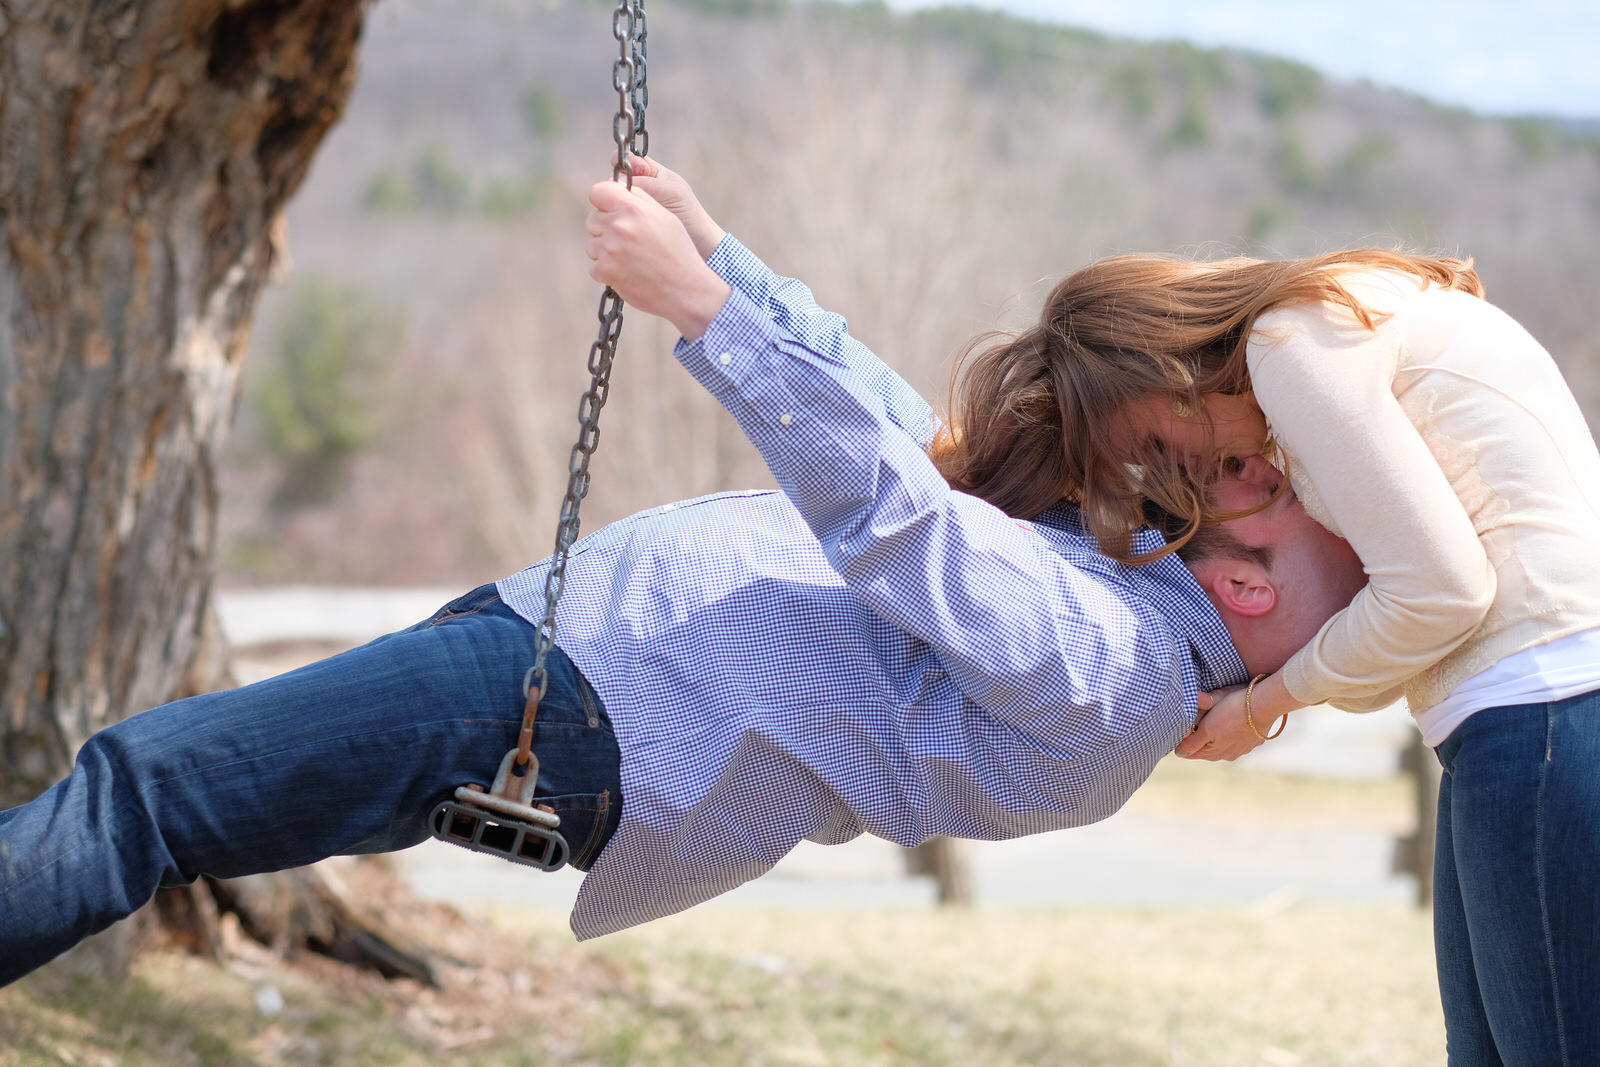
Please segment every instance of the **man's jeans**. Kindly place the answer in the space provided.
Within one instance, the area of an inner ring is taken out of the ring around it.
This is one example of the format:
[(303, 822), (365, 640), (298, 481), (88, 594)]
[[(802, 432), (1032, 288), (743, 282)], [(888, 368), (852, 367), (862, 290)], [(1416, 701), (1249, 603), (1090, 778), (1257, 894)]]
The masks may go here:
[(1451, 1067), (1573, 1067), (1600, 1064), (1600, 692), (1556, 702), (1488, 709), (1468, 717), (1436, 750), (1444, 768), (1440, 797), (1435, 872), (1435, 940)]
[[(186, 884), (202, 874), (226, 878), (305, 865), (331, 855), (399, 850), (428, 837), (427, 819), (433, 807), (465, 782), (489, 783), (517, 736), (523, 711), (522, 678), (534, 659), (535, 628), (502, 603), (491, 584), (450, 603), (430, 620), (316, 664), (253, 685), (179, 701), (131, 717), (92, 736), (79, 752), (73, 773), (32, 802), (0, 813), (0, 985), (15, 979), (145, 904), (159, 887)], [(609, 838), (620, 816), (620, 758), (610, 722), (594, 690), (559, 650), (551, 650), (547, 693), (541, 704), (533, 745), (541, 763), (536, 795), (560, 814), (574, 866), (587, 870)]]

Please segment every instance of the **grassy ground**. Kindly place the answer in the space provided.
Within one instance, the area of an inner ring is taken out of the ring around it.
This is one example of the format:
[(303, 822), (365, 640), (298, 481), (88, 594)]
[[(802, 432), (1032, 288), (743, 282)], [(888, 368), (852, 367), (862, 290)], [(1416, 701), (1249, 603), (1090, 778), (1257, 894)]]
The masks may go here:
[[(170, 950), (145, 953), (130, 981), (116, 984), (43, 972), (0, 992), (0, 1067), (123, 1067), (299, 1065), (505, 1067), (541, 1065), (745, 1067), (790, 1065), (1198, 1067), (1443, 1064), (1443, 1042), (1427, 915), (1405, 907), (1295, 904), (1287, 897), (1246, 907), (1173, 910), (749, 912), (705, 908), (583, 946), (572, 943), (563, 915), (545, 911), (486, 911), (469, 923), (440, 906), (412, 902), (413, 930), (433, 949), (444, 990), (379, 979), (315, 957), (284, 963), (228, 926), (228, 967)], [(1218, 822), (1288, 825), (1338, 824), (1405, 831), (1412, 811), (1404, 782), (1311, 782), (1169, 759), (1131, 802), (1136, 808)]]
[(1442, 1041), (1427, 928), (1418, 915), (1402, 910), (1293, 909), (1275, 914), (1268, 907), (1257, 912), (1134, 913), (1100, 912), (933, 914), (702, 914), (662, 923), (617, 939), (606, 951), (629, 963), (636, 980), (612, 1023), (613, 1062), (689, 1064), (1245, 1064), (1263, 1062), (1318, 1064), (1423, 1064), (1441, 1062)]
[[(0, 993), (0, 1066), (367, 1064), (840, 1065), (1420, 1065), (1444, 1062), (1426, 916), (1401, 908), (1271, 907), (1250, 909), (1141, 913), (1119, 911), (814, 913), (700, 911), (585, 946), (572, 945), (559, 914), (505, 912), (489, 916), (508, 951), (526, 943), (528, 969), (487, 968), (450, 974), (447, 995), (353, 976), (329, 963), (230, 968), (173, 953), (147, 954), (132, 981), (120, 985), (39, 975)], [(284, 1011), (267, 1017), (255, 1005), (255, 993), (269, 983), (283, 994)], [(509, 997), (517, 1007), (473, 1016), (461, 1003)], [(527, 1010), (538, 995), (552, 998), (547, 1020)]]

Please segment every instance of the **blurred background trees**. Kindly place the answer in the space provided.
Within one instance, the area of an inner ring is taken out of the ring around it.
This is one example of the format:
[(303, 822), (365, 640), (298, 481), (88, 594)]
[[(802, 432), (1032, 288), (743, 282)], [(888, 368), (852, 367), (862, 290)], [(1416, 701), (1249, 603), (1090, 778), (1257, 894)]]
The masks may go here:
[[(1587, 310), (1600, 283), (1600, 129), (1533, 118), (1489, 119), (1368, 84), (1340, 83), (1287, 59), (1173, 43), (1139, 44), (968, 9), (895, 13), (879, 5), (651, 0), (651, 151), (689, 177), (716, 217), (776, 268), (811, 283), (821, 302), (937, 405), (955, 352), (976, 332), (1025, 322), (1053, 279), (1096, 256), (1128, 250), (1299, 255), (1362, 242), (1475, 256), (1491, 295), (1550, 347), (1590, 414), (1600, 414), (1600, 325)], [(296, 261), (303, 270), (405, 312), (405, 339), (391, 350), (393, 387), (363, 400), (387, 433), (347, 455), (344, 487), (328, 502), (297, 508), (261, 551), (276, 489), (259, 435), (242, 432), (225, 470), (224, 540), (230, 581), (294, 578), (367, 584), (470, 583), (494, 578), (548, 553), (597, 299), (582, 250), (586, 186), (604, 173), (612, 99), (603, 12), (586, 3), (532, 5), (515, 0), (386, 0), (371, 15), (361, 85), (289, 216)], [(731, 421), (671, 361), (671, 329), (637, 315), (626, 326), (585, 529), (651, 505), (716, 490), (770, 485), (764, 468)], [(271, 375), (295, 297), (268, 293), (249, 374)]]
[(379, 431), (375, 411), (384, 382), (387, 359), (400, 338), (400, 326), (359, 289), (337, 286), (314, 275), (297, 281), (280, 324), (278, 357), (255, 381), (249, 398), (258, 416), (259, 446), (280, 465), (279, 481), (270, 502), (279, 512), (333, 501), (342, 485), (349, 457), (377, 442)]

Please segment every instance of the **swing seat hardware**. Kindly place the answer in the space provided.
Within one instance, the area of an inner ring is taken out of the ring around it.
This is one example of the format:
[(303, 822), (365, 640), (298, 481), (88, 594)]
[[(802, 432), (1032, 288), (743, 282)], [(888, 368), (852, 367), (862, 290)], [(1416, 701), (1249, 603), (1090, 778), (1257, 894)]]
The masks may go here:
[(518, 782), (512, 775), (517, 749), (513, 748), (504, 757), (489, 792), (481, 792), (481, 786), (461, 786), (455, 792), (456, 800), (439, 803), (430, 817), (431, 834), (442, 841), (547, 871), (555, 871), (566, 864), (571, 851), (559, 828), (561, 818), (552, 811), (532, 804), (538, 771), (537, 757), (530, 754), (525, 773)]
[(432, 836), (448, 843), (549, 872), (560, 869), (567, 863), (570, 853), (567, 841), (559, 831), (511, 817), (446, 800), (435, 807), (430, 820)]

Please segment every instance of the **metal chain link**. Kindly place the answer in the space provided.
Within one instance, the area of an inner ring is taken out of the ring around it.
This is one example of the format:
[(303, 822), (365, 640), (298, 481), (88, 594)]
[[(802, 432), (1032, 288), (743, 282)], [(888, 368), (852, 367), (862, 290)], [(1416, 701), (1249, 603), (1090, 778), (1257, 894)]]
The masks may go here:
[(630, 100), (634, 114), (634, 153), (642, 158), (649, 155), (649, 137), (645, 119), (649, 96), (647, 76), (646, 46), (647, 38), (647, 17), (644, 10), (643, 0), (635, 0), (632, 6), (635, 24), (635, 32), (632, 38), (631, 53), (635, 66), (635, 74), (630, 96)]
[[(534, 663), (524, 678), (525, 709), (515, 760), (520, 767), (529, 763), (536, 711), (549, 683), (545, 664), (554, 642), (557, 605), (563, 589), (570, 546), (577, 540), (580, 528), (579, 508), (590, 486), (589, 463), (599, 441), (598, 416), (608, 397), (611, 372), (622, 325), (623, 300), (607, 285), (598, 304), (599, 334), (588, 355), (591, 384), (581, 397), (578, 410), (579, 436), (570, 454), (568, 483), (557, 526), (555, 549), (545, 584), (546, 612), (536, 634)], [(643, 0), (619, 0), (611, 18), (619, 53), (613, 65), (613, 86), (618, 95), (618, 110), (613, 120), (613, 138), (617, 152), (611, 177), (632, 186), (633, 173), (630, 154), (642, 157), (648, 155), (648, 133), (644, 124), (649, 92), (645, 83), (647, 24)]]

